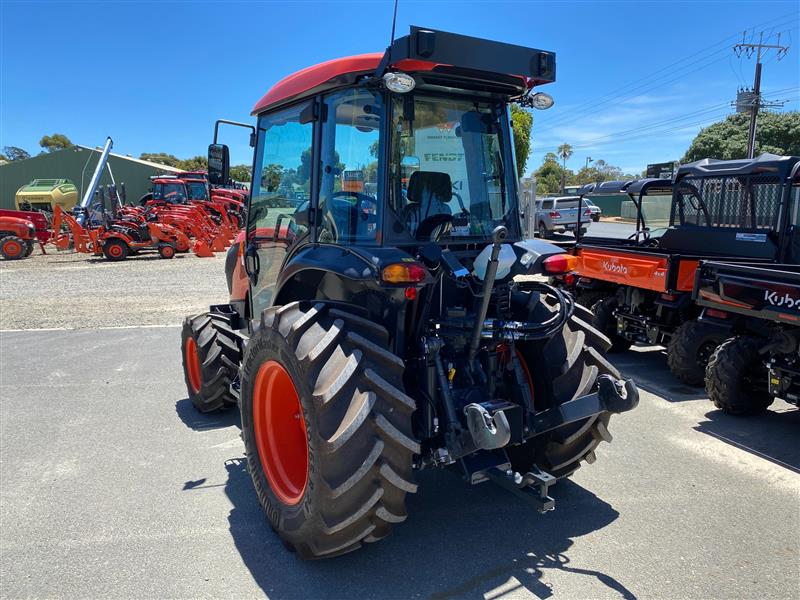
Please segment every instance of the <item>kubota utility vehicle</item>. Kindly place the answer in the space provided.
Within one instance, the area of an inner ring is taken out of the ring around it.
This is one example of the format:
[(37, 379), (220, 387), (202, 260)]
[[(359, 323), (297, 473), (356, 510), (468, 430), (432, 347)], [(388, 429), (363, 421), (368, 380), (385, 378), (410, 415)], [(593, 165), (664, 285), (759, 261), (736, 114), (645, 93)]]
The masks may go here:
[[(621, 191), (627, 192), (637, 210), (637, 230), (628, 240), (584, 237), (573, 249), (579, 263), (575, 271), (558, 279), (574, 287), (579, 301), (592, 306), (594, 325), (612, 339), (614, 350), (625, 350), (633, 343), (667, 346), (667, 359), (670, 370), (681, 382), (700, 386), (704, 380), (706, 363), (717, 345), (729, 336), (727, 329), (711, 322), (697, 320), (701, 310), (691, 299), (698, 262), (705, 258), (729, 262), (773, 262), (781, 260), (794, 240), (793, 218), (798, 207), (791, 197), (791, 172), (800, 159), (764, 154), (755, 159), (723, 161), (707, 159), (680, 166), (674, 181), (650, 179), (621, 183)], [(651, 228), (653, 218), (660, 223)]]
[(720, 323), (729, 328), (732, 336), (715, 350), (707, 366), (705, 382), (709, 397), (717, 407), (730, 414), (739, 415), (752, 414), (765, 410), (777, 397), (800, 407), (800, 266), (796, 264), (738, 264), (704, 261), (700, 266), (694, 294), (697, 302), (704, 309), (699, 320)]
[[(518, 281), (515, 276), (565, 271), (573, 259), (548, 242), (521, 239), (508, 103), (538, 103), (532, 87), (555, 80), (553, 53), (415, 27), (382, 54), (370, 54), (330, 61), (305, 69), (276, 84), (253, 108), (257, 119), (253, 180), (245, 240), (231, 249), (227, 267), (230, 301), (186, 320), (181, 336), (188, 396), (202, 412), (240, 403), (243, 442), (256, 492), (271, 524), (289, 548), (306, 558), (331, 557), (385, 537), (393, 524), (406, 520), (405, 495), (416, 491), (415, 470), (448, 467), (459, 470), (470, 484), (490, 479), (533, 501), (542, 512), (554, 506), (547, 487), (594, 459), (598, 443), (610, 440), (609, 416), (635, 407), (639, 393), (601, 356), (609, 340), (587, 323), (588, 311), (574, 304), (570, 295), (537, 281)], [(227, 148), (215, 143), (209, 149), (209, 175), (224, 181)], [(343, 189), (343, 172), (362, 170), (364, 191)]]

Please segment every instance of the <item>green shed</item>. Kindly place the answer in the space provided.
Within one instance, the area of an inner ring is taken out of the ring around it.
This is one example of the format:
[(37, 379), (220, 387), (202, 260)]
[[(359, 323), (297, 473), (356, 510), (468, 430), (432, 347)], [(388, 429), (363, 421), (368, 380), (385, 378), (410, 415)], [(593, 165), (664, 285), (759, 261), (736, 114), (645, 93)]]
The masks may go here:
[[(89, 184), (101, 152), (100, 148), (94, 149), (78, 145), (56, 152), (39, 154), (28, 159), (0, 164), (0, 209), (15, 209), (15, 195), (18, 189), (36, 179), (69, 179), (79, 188), (79, 202), (86, 188)], [(181, 170), (172, 167), (111, 153), (107, 161), (117, 185), (124, 182), (128, 204), (134, 204), (151, 189), (150, 176), (177, 172)], [(113, 182), (106, 167), (100, 181), (100, 185), (108, 185)]]

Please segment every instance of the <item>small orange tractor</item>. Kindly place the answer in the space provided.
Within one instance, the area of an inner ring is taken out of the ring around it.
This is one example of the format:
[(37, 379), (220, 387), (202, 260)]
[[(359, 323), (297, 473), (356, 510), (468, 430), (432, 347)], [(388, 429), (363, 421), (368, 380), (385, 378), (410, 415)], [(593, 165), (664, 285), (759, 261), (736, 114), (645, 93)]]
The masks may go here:
[(6, 260), (14, 260), (30, 256), (36, 243), (40, 245), (43, 253), (45, 253), (44, 245), (50, 238), (47, 219), (43, 213), (36, 211), (23, 211), (2, 209), (0, 213), (0, 254)]
[[(111, 261), (120, 261), (143, 250), (156, 250), (162, 258), (173, 258), (176, 252), (184, 252), (190, 250), (190, 242), (186, 234), (174, 227), (160, 222), (148, 215), (139, 218), (131, 217), (115, 220), (105, 217), (103, 224), (95, 227), (83, 227), (74, 216), (56, 207), (54, 214), (53, 227), (56, 237), (56, 247), (61, 250), (68, 249), (71, 238), (75, 251), (101, 255)], [(62, 225), (65, 225), (68, 231), (62, 232)]]

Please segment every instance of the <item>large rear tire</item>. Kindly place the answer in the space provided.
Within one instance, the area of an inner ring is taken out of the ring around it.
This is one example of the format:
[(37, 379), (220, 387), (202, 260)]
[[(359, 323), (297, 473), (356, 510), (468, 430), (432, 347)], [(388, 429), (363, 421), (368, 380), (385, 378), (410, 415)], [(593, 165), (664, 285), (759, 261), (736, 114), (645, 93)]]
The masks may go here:
[(617, 323), (614, 315), (614, 311), (617, 307), (617, 299), (613, 296), (609, 296), (597, 301), (591, 308), (594, 315), (591, 323), (593, 327), (608, 337), (611, 342), (609, 352), (623, 352), (629, 349), (633, 345), (631, 341), (621, 336), (617, 332)]
[[(324, 558), (348, 552), (389, 535), (391, 525), (406, 520), (405, 494), (416, 491), (412, 470), (412, 458), (421, 448), (413, 437), (411, 416), (416, 403), (402, 391), (403, 361), (387, 350), (389, 335), (383, 326), (328, 306), (297, 303), (266, 309), (256, 330), (246, 346), (242, 372), (241, 412), (243, 437), (251, 476), (260, 502), (270, 522), (287, 546), (304, 558)], [(292, 408), (287, 410), (285, 398), (289, 398)]]
[(711, 356), (715, 350), (728, 336), (729, 332), (722, 328), (706, 324), (693, 319), (681, 324), (672, 335), (667, 346), (667, 363), (670, 370), (675, 377), (684, 384), (698, 386), (703, 384), (707, 365)]
[(237, 397), (230, 391), (230, 386), (237, 376), (241, 357), (241, 352), (228, 315), (212, 312), (186, 318), (183, 325), (181, 341), (184, 374), (189, 398), (199, 412), (207, 413), (220, 409), (231, 408), (237, 404)]
[(102, 249), (105, 258), (110, 261), (121, 261), (126, 259), (130, 253), (130, 247), (124, 240), (117, 238), (110, 238), (103, 244)]
[(758, 341), (750, 337), (740, 336), (729, 339), (718, 346), (708, 363), (705, 376), (705, 385), (710, 399), (716, 407), (731, 415), (747, 415), (761, 413), (770, 406), (775, 399), (768, 393), (766, 384), (768, 373), (758, 352), (759, 346)]
[[(543, 342), (518, 343), (532, 381), (534, 405), (537, 411), (555, 407), (581, 396), (591, 393), (597, 389), (597, 376), (607, 374), (620, 379), (619, 371), (602, 356), (612, 344), (609, 339), (578, 316), (574, 315), (558, 334)], [(608, 429), (610, 413), (601, 414), (561, 428), (517, 446), (506, 447), (513, 470), (524, 473), (534, 465), (558, 478), (566, 478), (579, 468), (582, 462), (593, 463), (595, 459), (595, 448), (603, 441), (610, 442), (612, 437)], [(552, 309), (539, 302), (529, 314), (528, 320), (540, 322), (550, 317)]]

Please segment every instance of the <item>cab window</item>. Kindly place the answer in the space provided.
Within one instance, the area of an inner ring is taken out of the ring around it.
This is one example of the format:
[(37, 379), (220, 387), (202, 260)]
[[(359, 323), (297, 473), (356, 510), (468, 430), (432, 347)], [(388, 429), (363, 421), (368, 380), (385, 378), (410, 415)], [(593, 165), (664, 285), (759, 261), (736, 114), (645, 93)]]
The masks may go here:
[(302, 117), (309, 112), (310, 103), (305, 103), (278, 112), (262, 116), (259, 121), (259, 142), (257, 147), (256, 163), (257, 169), (252, 182), (252, 192), (248, 217), (248, 232), (258, 238), (278, 239), (295, 238), (305, 229), (307, 219), (296, 219), (298, 210), (307, 210), (311, 192), (313, 123)]
[(348, 89), (326, 97), (326, 118), (322, 125), (321, 170), (319, 201), (318, 238), (320, 242), (351, 244), (372, 244), (380, 241), (379, 228), (381, 208), (377, 198), (380, 187), (378, 163), (381, 150), (379, 141), (383, 107), (380, 95), (364, 89)]

